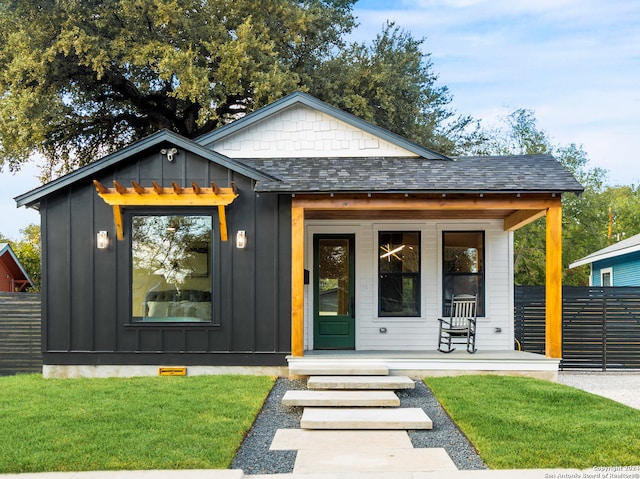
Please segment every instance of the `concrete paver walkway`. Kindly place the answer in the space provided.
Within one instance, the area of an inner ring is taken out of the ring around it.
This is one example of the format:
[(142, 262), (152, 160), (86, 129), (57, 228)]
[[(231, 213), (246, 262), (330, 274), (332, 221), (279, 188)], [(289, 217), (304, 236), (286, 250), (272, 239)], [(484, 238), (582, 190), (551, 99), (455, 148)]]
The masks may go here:
[(334, 450), (315, 450), (311, 449), (299, 450), (294, 469), (294, 474), (306, 474), (319, 472), (348, 473), (367, 473), (372, 471), (389, 473), (400, 472), (455, 471), (456, 467), (444, 448), (394, 449), (386, 449), (373, 450)]
[(337, 406), (360, 407), (395, 407), (400, 405), (400, 401), (397, 395), (392, 391), (382, 391), (362, 390), (358, 391), (342, 390), (337, 391), (333, 390), (290, 390), (285, 393), (281, 403), (286, 406), (316, 406), (320, 407)]
[(280, 429), (276, 433), (270, 447), (271, 450), (287, 450), (318, 449), (349, 449), (354, 450), (358, 449), (377, 450), (389, 448), (398, 449), (412, 449), (413, 445), (406, 431), (389, 430), (381, 431), (343, 431), (321, 430), (287, 429)]

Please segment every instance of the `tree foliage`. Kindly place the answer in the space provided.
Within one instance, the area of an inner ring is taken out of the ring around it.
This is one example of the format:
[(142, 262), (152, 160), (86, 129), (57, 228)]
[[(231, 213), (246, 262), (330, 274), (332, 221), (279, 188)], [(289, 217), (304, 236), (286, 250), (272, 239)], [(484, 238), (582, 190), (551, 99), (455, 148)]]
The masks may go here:
[[(586, 189), (580, 197), (570, 193), (563, 196), (563, 285), (588, 285), (589, 270), (587, 266), (568, 270), (569, 264), (610, 244), (640, 232), (640, 209), (639, 188), (635, 186), (606, 186), (606, 170), (599, 168), (590, 168), (587, 154), (581, 147), (574, 144), (563, 146), (554, 146), (547, 133), (538, 127), (534, 112), (526, 109), (517, 109), (504, 119), (504, 125), (485, 133), (488, 140), (481, 146), (484, 154), (552, 154), (568, 169)], [(545, 234), (546, 228), (545, 219), (542, 218), (514, 232), (514, 264), (516, 284), (539, 285), (545, 283)], [(612, 234), (608, 233), (610, 222)]]
[(456, 117), (447, 106), (452, 101), (446, 87), (438, 87), (429, 57), (421, 52), (421, 41), (389, 24), (370, 46), (363, 44), (346, 45), (345, 39), (356, 24), (351, 10), (356, 0), (244, 0), (8, 0), (0, 3), (0, 164), (14, 171), (35, 152), (47, 160), (42, 177), (47, 180), (75, 169), (163, 127), (193, 139), (296, 90), (305, 91), (376, 124), (445, 154), (455, 152), (459, 145), (475, 141), (476, 124), (468, 117)]
[(336, 48), (343, 45), (342, 37), (355, 26), (350, 7), (356, 0), (263, 0), (258, 4), (252, 0), (11, 0), (0, 3), (0, 156), (14, 171), (31, 153), (38, 152), (48, 160), (52, 174), (64, 173), (159, 129), (168, 128), (190, 138), (203, 134), (240, 115), (265, 105), (306, 84), (316, 67)]
[(458, 116), (448, 107), (452, 99), (447, 86), (437, 86), (437, 78), (428, 54), (422, 52), (423, 40), (415, 39), (407, 32), (389, 22), (371, 44), (355, 43), (335, 57), (328, 60), (321, 65), (311, 85), (310, 93), (319, 98), (376, 125), (382, 126), (402, 136), (445, 155), (452, 155), (479, 143), (478, 123), (469, 116)]

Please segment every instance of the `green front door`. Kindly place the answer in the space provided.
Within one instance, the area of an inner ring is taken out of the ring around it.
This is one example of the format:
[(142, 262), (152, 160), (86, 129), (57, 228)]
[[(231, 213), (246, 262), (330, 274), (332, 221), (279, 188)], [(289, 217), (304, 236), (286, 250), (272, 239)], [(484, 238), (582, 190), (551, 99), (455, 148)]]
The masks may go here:
[(354, 249), (355, 235), (314, 235), (314, 349), (355, 349), (355, 253)]

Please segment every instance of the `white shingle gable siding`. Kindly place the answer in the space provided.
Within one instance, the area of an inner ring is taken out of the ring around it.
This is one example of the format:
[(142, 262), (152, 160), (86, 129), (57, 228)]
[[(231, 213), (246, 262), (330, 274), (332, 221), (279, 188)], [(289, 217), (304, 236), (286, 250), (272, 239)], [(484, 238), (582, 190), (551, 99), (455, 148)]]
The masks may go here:
[(214, 145), (214, 151), (232, 158), (301, 158), (324, 157), (416, 157), (414, 153), (326, 114), (309, 108), (303, 105), (296, 105), (248, 127), (222, 140)]

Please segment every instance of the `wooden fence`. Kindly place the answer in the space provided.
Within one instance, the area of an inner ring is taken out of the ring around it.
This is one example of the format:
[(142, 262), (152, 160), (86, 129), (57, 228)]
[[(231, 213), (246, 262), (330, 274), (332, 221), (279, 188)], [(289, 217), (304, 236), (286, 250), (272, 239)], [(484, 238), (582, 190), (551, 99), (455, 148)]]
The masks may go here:
[(41, 302), (39, 293), (0, 293), (0, 376), (25, 373), (41, 372), (42, 368), (41, 339)]
[[(606, 370), (611, 369), (640, 369), (640, 287), (563, 287), (563, 359), (561, 365), (563, 369), (581, 368)], [(515, 336), (522, 350), (543, 354), (545, 345), (545, 294), (544, 287), (531, 287), (517, 286), (515, 290)]]

